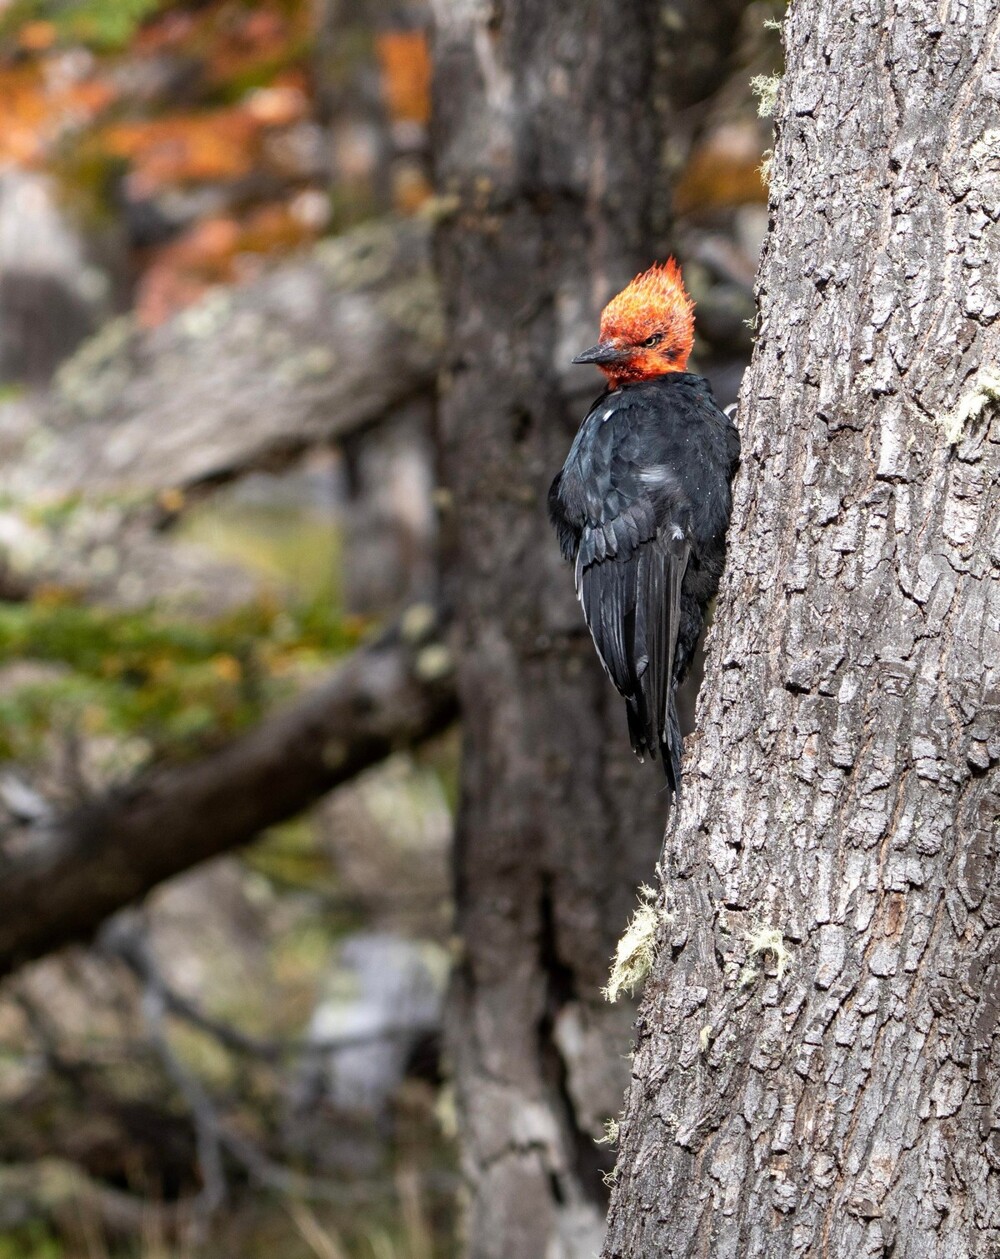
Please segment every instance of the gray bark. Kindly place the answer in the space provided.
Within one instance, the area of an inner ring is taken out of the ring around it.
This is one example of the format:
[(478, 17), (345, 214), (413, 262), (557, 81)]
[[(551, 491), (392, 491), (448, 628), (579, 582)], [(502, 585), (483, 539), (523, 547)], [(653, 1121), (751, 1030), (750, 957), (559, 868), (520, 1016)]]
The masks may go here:
[(772, 227), (759, 278), (761, 329), (740, 412), (745, 444), (727, 572), (719, 602), (682, 808), (666, 839), (660, 950), (641, 1011), (605, 1259), (663, 1256), (959, 1259), (1000, 1254), (1000, 831), (1000, 416), (997, 207), (1000, 203), (1000, 17), (993, 6), (817, 0), (793, 5), (785, 27), (788, 67), (780, 97), (771, 191)]
[[(469, 1196), (468, 1253), (476, 1259), (591, 1259), (603, 1237), (605, 1152), (594, 1144), (624, 1087), (629, 1011), (600, 1001), (609, 956), (640, 882), (654, 862), (666, 808), (661, 776), (630, 756), (622, 705), (600, 669), (546, 517), (545, 495), (600, 380), (568, 362), (594, 338), (600, 306), (639, 270), (663, 253), (667, 186), (664, 141), (671, 108), (668, 64), (681, 26), (696, 29), (695, 6), (620, 0), (561, 6), (538, 0), (503, 0), (491, 5), (437, 5), (435, 135), (438, 187), (453, 209), (438, 231), (437, 259), (446, 310), (446, 354), (440, 414), (447, 590), (460, 628), (458, 680), (464, 732), (462, 797), (457, 836), (458, 924), (464, 947), (452, 991), (449, 1035)], [(716, 44), (706, 79), (717, 82), (727, 44)], [(743, 3), (721, 5), (733, 33)], [(696, 97), (696, 86), (678, 74), (677, 87)]]

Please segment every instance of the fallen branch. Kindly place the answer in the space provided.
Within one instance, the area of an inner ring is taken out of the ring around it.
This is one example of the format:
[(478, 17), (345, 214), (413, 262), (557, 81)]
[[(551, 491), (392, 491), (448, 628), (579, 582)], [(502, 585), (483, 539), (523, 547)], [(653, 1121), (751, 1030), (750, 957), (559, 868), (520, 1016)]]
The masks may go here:
[(397, 748), (413, 746), (446, 729), (457, 713), (447, 650), (426, 633), (409, 638), (397, 628), (348, 659), (328, 682), (219, 751), (192, 764), (151, 772), (57, 820), (34, 838), (26, 853), (7, 862), (0, 878), (0, 975), (71, 942), (88, 938), (111, 913), (140, 898), (158, 883), (206, 859), (251, 841), (263, 830), (298, 813), (333, 788), (380, 761)]

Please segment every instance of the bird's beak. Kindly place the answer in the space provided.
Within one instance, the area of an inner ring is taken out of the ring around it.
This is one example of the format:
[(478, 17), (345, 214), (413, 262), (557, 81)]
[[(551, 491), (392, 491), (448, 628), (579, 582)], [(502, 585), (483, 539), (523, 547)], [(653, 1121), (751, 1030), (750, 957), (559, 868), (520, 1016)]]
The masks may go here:
[(605, 365), (625, 362), (629, 359), (631, 351), (620, 347), (609, 341), (604, 341), (584, 351), (572, 360), (572, 364), (586, 364)]

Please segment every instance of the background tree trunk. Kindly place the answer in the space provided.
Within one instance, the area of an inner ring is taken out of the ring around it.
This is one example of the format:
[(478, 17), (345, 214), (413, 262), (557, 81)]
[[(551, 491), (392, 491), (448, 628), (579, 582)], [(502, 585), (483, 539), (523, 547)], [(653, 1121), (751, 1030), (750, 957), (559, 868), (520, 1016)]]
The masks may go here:
[(435, 141), (439, 190), (451, 205), (438, 233), (438, 267), (446, 303), (446, 362), (440, 407), (440, 442), (448, 556), (446, 583), (460, 625), (459, 691), (465, 738), (457, 849), (458, 917), (464, 948), (451, 998), (450, 1041), (470, 1198), (469, 1253), (477, 1259), (591, 1259), (603, 1239), (606, 1154), (594, 1141), (620, 1104), (630, 1012), (603, 1005), (598, 992), (639, 882), (651, 872), (668, 802), (656, 769), (638, 767), (629, 750), (622, 707), (598, 665), (546, 518), (545, 495), (600, 379), (569, 362), (595, 335), (598, 309), (613, 292), (664, 250), (667, 195), (663, 149), (671, 83), (687, 104), (717, 81), (744, 2), (719, 5), (722, 39), (689, 41), (700, 75), (663, 75), (664, 58), (697, 6), (622, 0), (563, 6), (540, 0), (501, 0), (489, 5), (440, 4), (437, 11)]
[(763, 321), (742, 407), (744, 451), (727, 576), (720, 599), (683, 807), (666, 843), (661, 949), (643, 1004), (605, 1256), (617, 1259), (659, 1256), (991, 1256), (1000, 1247), (1000, 934), (1000, 773), (1000, 441), (996, 214), (1000, 199), (999, 14), (988, 6), (817, 0), (791, 7), (771, 192), (772, 227), (758, 284)]

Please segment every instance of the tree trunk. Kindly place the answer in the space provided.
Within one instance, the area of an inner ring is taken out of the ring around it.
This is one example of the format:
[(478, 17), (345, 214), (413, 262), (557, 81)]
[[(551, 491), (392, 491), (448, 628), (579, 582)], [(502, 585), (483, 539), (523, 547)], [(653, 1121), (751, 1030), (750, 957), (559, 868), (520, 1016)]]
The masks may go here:
[(772, 227), (759, 280), (762, 325), (740, 412), (745, 444), (727, 572), (715, 622), (683, 807), (666, 840), (661, 946), (641, 1011), (605, 1259), (677, 1256), (956, 1257), (1000, 1254), (1000, 866), (1000, 533), (1000, 454), (997, 207), (1000, 202), (1000, 15), (990, 5), (939, 5), (936, 0), (816, 0), (794, 4), (786, 23), (787, 71), (781, 92), (771, 191)]
[[(452, 994), (449, 1035), (469, 1193), (468, 1250), (473, 1259), (591, 1259), (603, 1240), (606, 1155), (594, 1142), (622, 1099), (630, 1013), (603, 1004), (598, 993), (638, 883), (652, 871), (667, 802), (657, 769), (637, 765), (629, 751), (623, 707), (599, 667), (546, 517), (545, 492), (600, 381), (568, 361), (595, 337), (601, 303), (663, 251), (666, 195), (662, 150), (671, 79), (657, 78), (658, 58), (694, 6), (618, 0), (559, 6), (543, 0), (498, 0), (494, 3), (437, 5), (435, 133), (438, 185), (448, 211), (438, 231), (437, 258), (446, 310), (446, 362), (440, 406), (441, 472), (446, 491), (447, 585), (461, 632), (458, 684), (465, 737), (457, 854), (458, 924), (464, 948)], [(728, 34), (705, 53), (701, 75), (676, 76), (676, 89), (694, 97), (718, 76), (744, 0), (728, 0)]]

